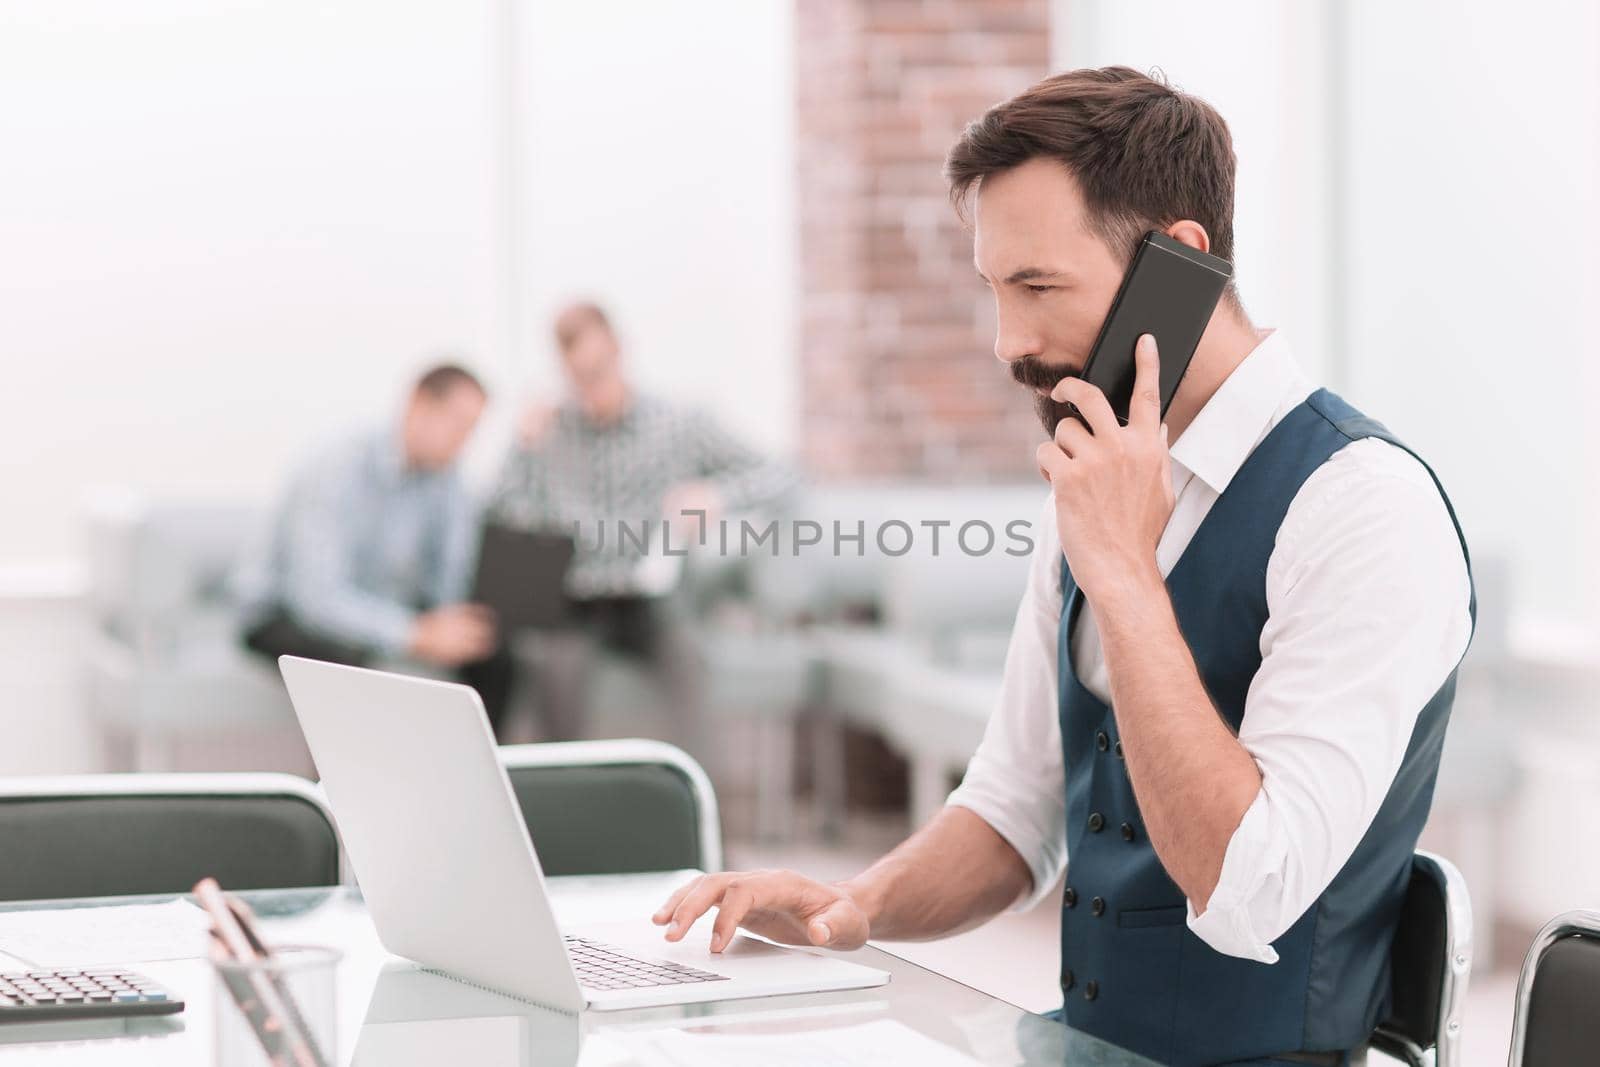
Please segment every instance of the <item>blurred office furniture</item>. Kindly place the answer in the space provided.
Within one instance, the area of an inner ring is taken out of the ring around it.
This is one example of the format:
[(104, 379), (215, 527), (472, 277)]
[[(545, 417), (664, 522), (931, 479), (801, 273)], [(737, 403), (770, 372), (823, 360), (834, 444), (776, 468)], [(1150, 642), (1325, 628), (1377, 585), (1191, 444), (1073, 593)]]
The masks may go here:
[(0, 868), (0, 900), (185, 893), (203, 876), (214, 876), (229, 889), (266, 889), (337, 885), (341, 881), (340, 849), (331, 815), (318, 789), (304, 779), (288, 774), (242, 773), (234, 774), (117, 774), (7, 779), (0, 787), (0, 854), (9, 858)]
[[(664, 595), (659, 615), (664, 624), (682, 627), (675, 647), (696, 661), (684, 668), (691, 682), (688, 716), (675, 716), (664, 688), (663, 666), (596, 643), (583, 651), (588, 668), (584, 688), (583, 736), (588, 739), (645, 736), (672, 740), (703, 762), (713, 779), (741, 781), (748, 772), (760, 771), (750, 781), (756, 796), (754, 825), (762, 838), (779, 837), (788, 829), (792, 806), (795, 721), (812, 691), (812, 650), (802, 637), (762, 620), (752, 625), (760, 609), (745, 597), (732, 625), (726, 607), (729, 594), (742, 597), (748, 560), (703, 554), (687, 561), (679, 587)], [(513, 638), (514, 652), (530, 677), (570, 648), (570, 636), (528, 631)], [(728, 743), (728, 722), (750, 731), (749, 746)]]
[[(1011, 534), (1033, 535), (1045, 496), (1039, 486), (816, 486), (803, 491), (778, 523), (777, 540), (740, 545), (740, 520), (730, 517), (728, 551), (692, 553), (678, 592), (704, 660), (700, 736), (720, 736), (719, 724), (738, 718), (754, 726), (754, 752), (696, 752), (717, 779), (748, 782), (756, 796), (756, 827), (763, 837), (780, 837), (792, 826), (796, 727), (803, 714), (813, 720), (815, 790), (826, 827), (838, 826), (844, 798), (840, 733), (846, 724), (880, 733), (912, 765), (912, 816), (920, 821), (935, 811), (976, 745), (997, 699), (1005, 648), (1033, 547)], [(237, 614), (225, 587), (235, 561), (258, 529), (259, 515), (242, 506), (115, 500), (97, 502), (87, 513), (94, 635), (85, 654), (90, 708), (137, 769), (170, 768), (177, 743), (206, 736), (298, 735), (289, 703), (272, 668), (239, 647)], [(590, 696), (592, 737), (673, 736), (648, 673), (623, 655), (598, 654)], [(819, 543), (796, 547), (793, 531), (809, 522)], [(758, 535), (770, 519), (751, 520)]]
[(177, 740), (206, 737), (271, 734), (299, 736), (284, 688), (272, 667), (239, 646), (237, 612), (228, 595), (228, 580), (237, 559), (257, 530), (260, 516), (249, 508), (219, 503), (154, 502), (130, 497), (104, 497), (91, 502), (86, 513), (92, 635), (84, 654), (89, 711), (121, 752), (118, 762), (134, 770), (171, 769)]
[(753, 728), (753, 749), (746, 755), (715, 749), (707, 739), (703, 745), (722, 758), (721, 774), (728, 775), (737, 768), (729, 763), (747, 759), (754, 777), (756, 835), (765, 840), (784, 839), (792, 829), (797, 724), (812, 698), (814, 665), (810, 648), (801, 635), (781, 630), (752, 630), (724, 625), (709, 620), (702, 625), (701, 653), (705, 670), (699, 736), (705, 739), (719, 731), (719, 724), (741, 719)]
[(1417, 851), (1391, 952), (1391, 1010), (1372, 1035), (1372, 1047), (1412, 1067), (1459, 1067), (1462, 1061), (1461, 1026), (1473, 956), (1473, 912), (1465, 880), (1450, 861), (1425, 851)]
[[(815, 790), (824, 828), (837, 827), (843, 803), (841, 730), (846, 723), (878, 731), (911, 765), (911, 819), (918, 824), (936, 812), (977, 745), (997, 701), (1006, 647), (1026, 579), (1045, 492), (1035, 485), (946, 487), (896, 486), (819, 486), (808, 490), (795, 514), (821, 525), (824, 542), (800, 556), (752, 556), (752, 587), (766, 614), (799, 636), (813, 675), (808, 703), (817, 714), (814, 741)], [(862, 552), (851, 542), (834, 552), (835, 523), (847, 534), (864, 531)]]
[(1595, 1062), (1600, 1050), (1600, 1011), (1596, 1011), (1600, 988), (1600, 911), (1578, 910), (1561, 914), (1541, 928), (1526, 956), (1518, 980), (1509, 1063), (1511, 1067), (1558, 1067)]
[[(740, 517), (728, 517), (725, 556), (715, 529), (706, 538), (712, 551), (690, 552), (678, 596), (704, 663), (699, 736), (723, 736), (720, 725), (737, 718), (754, 726), (753, 750), (731, 753), (709, 744), (700, 756), (719, 781), (747, 784), (755, 793), (755, 830), (764, 839), (783, 837), (793, 822), (795, 740), (802, 715), (812, 722), (814, 789), (825, 827), (838, 827), (844, 800), (842, 729), (848, 724), (881, 733), (911, 764), (913, 818), (922, 819), (936, 811), (979, 740), (997, 698), (1006, 644), (1025, 580), (1032, 544), (1008, 536), (1008, 524), (1022, 522), (1031, 537), (1045, 497), (1039, 486), (812, 486), (795, 495), (788, 515), (750, 520), (752, 531), (745, 540)], [(667, 731), (644, 672), (621, 655), (599, 653), (590, 690), (590, 736), (602, 737)], [(814, 543), (797, 546), (794, 533), (801, 524)], [(773, 520), (778, 532), (766, 541), (756, 540)]]
[(546, 876), (626, 873), (688, 869), (719, 871), (723, 865), (720, 821), (714, 789), (700, 765), (683, 750), (658, 740), (627, 739), (502, 746), (500, 754)]
[[(718, 781), (747, 782), (755, 793), (759, 837), (781, 837), (791, 825), (795, 730), (802, 714), (810, 711), (814, 789), (825, 829), (838, 829), (845, 799), (842, 730), (847, 724), (881, 733), (912, 767), (912, 818), (922, 821), (943, 805), (951, 777), (962, 773), (997, 701), (1006, 646), (1034, 543), (1010, 535), (1032, 536), (1046, 496), (1038, 486), (861, 486), (811, 486), (798, 495), (770, 542), (743, 541), (738, 518), (728, 520), (728, 551), (691, 553), (681, 596), (690, 603), (706, 665), (701, 713), (710, 729), (734, 719), (755, 725), (754, 753), (702, 752)], [(649, 719), (652, 695), (618, 657), (607, 656), (596, 670), (593, 727), (601, 737)], [(736, 610), (714, 606), (732, 588)], [(799, 525), (814, 544), (794, 544)], [(756, 536), (772, 520), (752, 520)]]

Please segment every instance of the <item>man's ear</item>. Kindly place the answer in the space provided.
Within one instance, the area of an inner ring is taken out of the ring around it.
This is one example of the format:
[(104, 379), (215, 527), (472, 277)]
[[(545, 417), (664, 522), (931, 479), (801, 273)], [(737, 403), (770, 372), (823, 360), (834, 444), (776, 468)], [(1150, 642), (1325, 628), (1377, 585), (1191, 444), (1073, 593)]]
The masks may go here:
[(1167, 236), (1201, 252), (1209, 253), (1210, 242), (1208, 232), (1196, 221), (1184, 219), (1171, 224), (1165, 231)]

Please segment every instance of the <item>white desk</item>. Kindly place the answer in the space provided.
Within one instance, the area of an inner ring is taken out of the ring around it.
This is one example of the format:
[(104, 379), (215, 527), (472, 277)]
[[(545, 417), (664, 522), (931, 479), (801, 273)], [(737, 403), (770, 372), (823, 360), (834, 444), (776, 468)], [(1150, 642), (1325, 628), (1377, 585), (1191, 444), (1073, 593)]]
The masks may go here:
[[(404, 1067), (427, 1065), (620, 1067), (637, 1062), (627, 1052), (627, 1033), (687, 1026), (700, 1033), (784, 1035), (890, 1019), (986, 1064), (1141, 1064), (1145, 1062), (875, 948), (867, 947), (852, 957), (892, 973), (891, 983), (882, 988), (565, 1016), (425, 973), (382, 950), (360, 896), (350, 888), (241, 893), (257, 913), (268, 938), (279, 943), (328, 944), (345, 952), (338, 975), (339, 1063)], [(6, 1064), (93, 1065), (145, 1064), (178, 1067), (213, 1063), (213, 981), (206, 960), (126, 962), (164, 983), (188, 1003), (185, 1012), (174, 1017), (89, 1024), (61, 1023), (0, 1032), (0, 1067)], [(685, 874), (651, 874), (551, 880), (560, 920), (568, 924), (649, 914)], [(172, 898), (110, 898), (92, 901), (0, 905), (0, 909), (112, 905)], [(5, 970), (23, 966), (0, 955)]]

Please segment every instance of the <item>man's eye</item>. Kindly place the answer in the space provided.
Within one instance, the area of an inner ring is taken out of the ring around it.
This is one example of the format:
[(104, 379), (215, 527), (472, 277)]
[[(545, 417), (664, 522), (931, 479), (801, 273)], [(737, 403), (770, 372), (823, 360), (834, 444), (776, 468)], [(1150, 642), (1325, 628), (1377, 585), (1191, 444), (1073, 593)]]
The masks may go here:
[(1026, 287), (1030, 292), (1041, 293), (1052, 290), (1054, 286), (1038, 284), (1028, 284)]

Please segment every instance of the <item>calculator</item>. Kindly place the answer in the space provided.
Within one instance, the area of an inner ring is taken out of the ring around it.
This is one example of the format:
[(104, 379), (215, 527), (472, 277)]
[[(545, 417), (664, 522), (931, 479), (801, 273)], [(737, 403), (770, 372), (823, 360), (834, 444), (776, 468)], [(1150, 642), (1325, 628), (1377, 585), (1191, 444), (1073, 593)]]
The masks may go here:
[(0, 1022), (37, 1022), (61, 1019), (95, 1019), (172, 1014), (183, 1011), (184, 1003), (161, 985), (142, 975), (119, 968), (96, 968), (79, 970), (0, 972)]

